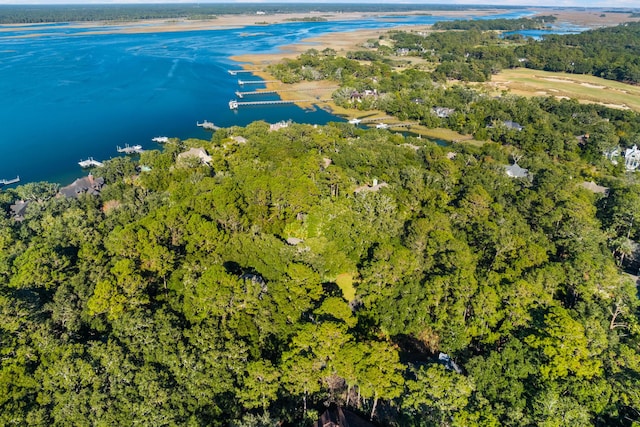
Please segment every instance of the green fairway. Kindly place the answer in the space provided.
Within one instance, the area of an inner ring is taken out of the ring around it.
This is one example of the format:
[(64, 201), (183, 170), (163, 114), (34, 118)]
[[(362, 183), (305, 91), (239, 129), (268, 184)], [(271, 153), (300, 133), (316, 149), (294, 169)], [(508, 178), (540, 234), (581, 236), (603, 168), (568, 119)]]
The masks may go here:
[(493, 77), (489, 85), (496, 91), (508, 90), (516, 95), (531, 96), (549, 96), (575, 98), (581, 102), (599, 103), (613, 108), (632, 109), (640, 112), (640, 87), (587, 75), (560, 73), (518, 68), (503, 71)]

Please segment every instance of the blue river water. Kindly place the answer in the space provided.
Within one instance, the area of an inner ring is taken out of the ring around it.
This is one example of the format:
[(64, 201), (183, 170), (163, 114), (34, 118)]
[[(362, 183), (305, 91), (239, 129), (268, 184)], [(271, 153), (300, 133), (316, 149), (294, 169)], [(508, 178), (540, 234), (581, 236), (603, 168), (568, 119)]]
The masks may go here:
[[(327, 33), (408, 25), (430, 24), (441, 18), (424, 14), (404, 17), (328, 22), (291, 22), (266, 26), (200, 31), (129, 34), (90, 34), (90, 30), (106, 30), (102, 27), (80, 29), (58, 24), (33, 26), (27, 30), (0, 26), (0, 163), (0, 179), (20, 176), (22, 183), (43, 180), (65, 184), (84, 174), (77, 161), (91, 157), (101, 160), (117, 157), (116, 146), (141, 144), (146, 149), (160, 148), (150, 140), (157, 136), (210, 139), (210, 134), (195, 125), (197, 121), (209, 120), (220, 126), (244, 125), (260, 119), (272, 123), (283, 120), (322, 124), (340, 119), (322, 110), (307, 111), (291, 105), (243, 108), (232, 112), (228, 107), (228, 101), (235, 98), (238, 76), (229, 75), (228, 70), (240, 67), (229, 58), (237, 54), (277, 52), (279, 47)], [(505, 18), (516, 18), (527, 15), (527, 11), (515, 11), (493, 16)], [(265, 87), (252, 84), (251, 88)]]

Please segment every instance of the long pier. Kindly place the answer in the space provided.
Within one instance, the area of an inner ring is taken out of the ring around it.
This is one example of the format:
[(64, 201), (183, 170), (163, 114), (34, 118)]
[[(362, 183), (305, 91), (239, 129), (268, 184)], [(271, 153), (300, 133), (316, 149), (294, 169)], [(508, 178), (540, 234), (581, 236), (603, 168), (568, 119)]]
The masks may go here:
[(0, 185), (8, 185), (20, 182), (20, 178), (18, 175), (16, 178), (12, 179), (1, 179), (0, 181)]
[(239, 73), (251, 73), (256, 72), (261, 70), (252, 70), (240, 69), (238, 70), (228, 70), (228, 73), (233, 76), (237, 75)]
[(236, 110), (240, 107), (245, 106), (251, 106), (274, 105), (284, 104), (305, 103), (311, 103), (326, 102), (326, 99), (301, 99), (297, 100), (282, 100), (260, 101), (248, 101), (240, 102), (242, 101), (233, 100), (229, 102), (229, 108), (232, 110)]
[(363, 123), (379, 122), (383, 120), (388, 120), (394, 118), (390, 116), (385, 116), (383, 117), (368, 118), (358, 119), (354, 119), (354, 121), (356, 121), (359, 123)]
[(389, 123), (388, 126), (389, 128), (400, 127), (408, 127), (406, 128), (419, 124), (416, 122), (402, 122), (400, 123)]
[(273, 83), (280, 83), (280, 81), (278, 80), (260, 80), (248, 81), (244, 81), (239, 79), (238, 81), (238, 85), (242, 86), (246, 84), (254, 84)]
[(260, 90), (258, 91), (249, 91), (245, 92), (237, 91), (235, 93), (238, 98), (242, 98), (246, 95), (251, 95), (272, 94), (276, 94), (281, 91), (277, 90)]

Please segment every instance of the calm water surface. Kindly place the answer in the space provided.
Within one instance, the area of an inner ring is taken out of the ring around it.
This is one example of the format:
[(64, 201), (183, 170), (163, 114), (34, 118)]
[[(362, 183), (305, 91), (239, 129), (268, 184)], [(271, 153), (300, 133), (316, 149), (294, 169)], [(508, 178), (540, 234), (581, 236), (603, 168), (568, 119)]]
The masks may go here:
[[(195, 126), (197, 121), (209, 120), (220, 126), (245, 125), (258, 119), (272, 123), (282, 120), (321, 124), (338, 119), (321, 110), (309, 112), (294, 106), (275, 106), (259, 108), (242, 108), (235, 112), (228, 109), (228, 101), (235, 98), (238, 77), (229, 75), (228, 70), (240, 66), (229, 59), (233, 54), (277, 52), (279, 46), (299, 42), (303, 39), (333, 32), (407, 25), (430, 24), (441, 18), (424, 15), (407, 17), (319, 23), (296, 22), (260, 27), (206, 31), (166, 33), (91, 35), (87, 31), (105, 28), (79, 29), (59, 24), (34, 26), (28, 30), (0, 32), (0, 126), (0, 179), (20, 176), (23, 182), (46, 180), (66, 184), (84, 174), (76, 162), (89, 156), (102, 160), (117, 156), (116, 146), (140, 144), (147, 149), (158, 148), (150, 139), (156, 136), (210, 139), (210, 134)], [(518, 11), (495, 16), (510, 18), (525, 16), (527, 12)], [(14, 37), (37, 34), (39, 37)], [(252, 85), (250, 90), (264, 86)]]

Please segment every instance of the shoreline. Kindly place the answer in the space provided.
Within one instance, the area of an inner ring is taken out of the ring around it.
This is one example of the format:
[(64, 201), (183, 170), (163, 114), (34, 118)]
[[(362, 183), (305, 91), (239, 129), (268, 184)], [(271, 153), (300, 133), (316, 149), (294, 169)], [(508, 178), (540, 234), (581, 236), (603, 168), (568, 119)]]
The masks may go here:
[[(335, 12), (331, 13), (319, 12), (308, 12), (306, 13), (289, 13), (257, 15), (258, 14), (219, 15), (210, 19), (157, 19), (134, 21), (112, 21), (78, 22), (62, 23), (65, 29), (96, 29), (92, 31), (83, 31), (76, 34), (70, 34), (66, 36), (154, 33), (193, 31), (212, 31), (245, 28), (266, 28), (270, 26), (290, 22), (302, 22), (306, 19), (313, 18), (323, 18), (322, 22), (351, 21), (365, 18), (369, 19), (379, 17), (379, 12)], [(5, 24), (0, 27), (0, 34), (15, 31), (33, 31), (33, 33), (9, 37), (15, 38), (32, 37), (40, 36), (36, 31), (46, 31), (49, 26), (60, 26), (61, 23), (43, 23), (31, 24)], [(472, 8), (462, 11), (431, 11), (428, 15), (435, 16), (450, 17), (481, 16), (492, 14), (509, 12), (497, 6), (495, 9), (478, 9)], [(389, 12), (384, 16), (407, 16), (425, 14), (421, 9), (407, 12)]]
[[(252, 71), (254, 75), (266, 81), (278, 80), (265, 69), (270, 65), (286, 59), (293, 59), (311, 48), (321, 51), (326, 48), (333, 48), (339, 55), (358, 48), (369, 39), (375, 39), (395, 28), (379, 28), (326, 34), (321, 36), (304, 39), (296, 43), (281, 46), (277, 53), (233, 55), (229, 58), (238, 63), (239, 67)], [(380, 112), (376, 113), (371, 111), (361, 112), (354, 110), (347, 110), (337, 106), (331, 101), (318, 103), (317, 99), (330, 99), (335, 85), (327, 81), (304, 81), (288, 85), (280, 82), (271, 82), (265, 83), (265, 90), (279, 91), (278, 95), (283, 100), (297, 100), (309, 97), (309, 102), (295, 102), (297, 106), (304, 109), (322, 108), (332, 114), (343, 118), (367, 116), (385, 116)], [(559, 23), (567, 23), (571, 25), (593, 28), (616, 25), (626, 22), (638, 21), (640, 18), (630, 18), (628, 14), (604, 14), (599, 11), (554, 9), (546, 10), (529, 8), (539, 15), (549, 14), (557, 17)], [(399, 25), (403, 30), (427, 32), (433, 31), (430, 25), (419, 25), (413, 26)]]

